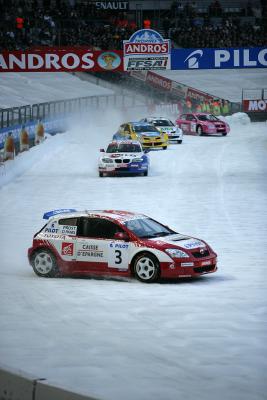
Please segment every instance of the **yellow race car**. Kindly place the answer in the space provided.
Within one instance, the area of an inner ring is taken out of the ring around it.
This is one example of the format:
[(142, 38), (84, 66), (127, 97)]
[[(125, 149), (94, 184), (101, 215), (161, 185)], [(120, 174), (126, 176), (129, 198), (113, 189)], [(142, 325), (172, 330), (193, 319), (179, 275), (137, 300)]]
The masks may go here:
[(168, 145), (168, 136), (166, 133), (162, 133), (155, 127), (151, 124), (142, 122), (128, 122), (121, 125), (118, 130), (113, 137), (114, 140), (119, 140), (126, 139), (137, 140), (141, 143), (143, 148), (151, 150), (152, 149), (156, 149), (160, 148), (166, 150)]

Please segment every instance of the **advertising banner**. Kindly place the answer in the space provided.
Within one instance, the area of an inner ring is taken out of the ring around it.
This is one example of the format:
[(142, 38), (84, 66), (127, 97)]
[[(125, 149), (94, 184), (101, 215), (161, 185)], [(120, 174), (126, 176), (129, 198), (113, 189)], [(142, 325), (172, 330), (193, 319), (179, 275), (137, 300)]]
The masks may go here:
[(170, 69), (171, 61), (170, 62), (171, 52), (171, 43), (169, 39), (164, 39), (157, 31), (150, 29), (141, 29), (134, 33), (129, 40), (124, 40), (123, 43), (124, 71), (143, 70), (165, 70)]
[(82, 48), (59, 48), (55, 49), (46, 49), (26, 51), (0, 52), (0, 72), (62, 72), (81, 71), (85, 72), (90, 71), (123, 71), (122, 52), (120, 51), (94, 51)]
[(199, 102), (208, 101), (213, 99), (213, 96), (210, 95), (206, 93), (199, 91), (199, 90), (188, 87), (187, 92), (187, 97), (188, 97), (195, 100)]
[(159, 75), (148, 70), (146, 78), (146, 83), (150, 84), (150, 85), (159, 89), (167, 91), (171, 91), (172, 85), (172, 81), (169, 79)]
[(266, 113), (267, 111), (267, 98), (266, 100), (262, 99), (258, 99), (254, 100), (243, 100), (243, 111), (246, 112), (262, 112)]
[(125, 11), (129, 9), (129, 1), (95, 1), (95, 5), (96, 9), (101, 10), (112, 10)]
[(186, 49), (172, 49), (171, 64), (171, 70), (204, 69), (224, 69), (247, 68), (267, 68), (267, 47), (255, 47), (253, 48), (210, 48), (192, 49), (194, 48)]

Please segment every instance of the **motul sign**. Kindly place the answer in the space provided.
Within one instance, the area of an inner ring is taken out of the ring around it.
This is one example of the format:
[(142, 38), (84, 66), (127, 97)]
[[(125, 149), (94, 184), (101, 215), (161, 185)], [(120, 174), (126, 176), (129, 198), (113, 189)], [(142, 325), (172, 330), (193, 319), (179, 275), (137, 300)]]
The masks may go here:
[(90, 71), (117, 70), (122, 70), (122, 61), (120, 52), (91, 51), (86, 49), (76, 49), (53, 49), (30, 51), (24, 51), (6, 52), (0, 53), (0, 72), (51, 72), (74, 71)]
[(151, 44), (143, 43), (127, 43), (125, 44), (124, 53), (125, 55), (136, 54), (164, 54), (169, 53), (169, 48), (168, 43), (149, 43)]
[(258, 100), (243, 100), (243, 111), (248, 112), (267, 112), (267, 99), (262, 99)]

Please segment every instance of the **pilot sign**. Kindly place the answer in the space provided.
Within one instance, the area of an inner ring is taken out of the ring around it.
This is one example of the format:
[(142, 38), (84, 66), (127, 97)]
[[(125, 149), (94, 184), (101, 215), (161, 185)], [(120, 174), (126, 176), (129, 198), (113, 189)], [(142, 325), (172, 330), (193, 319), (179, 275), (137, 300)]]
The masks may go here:
[(163, 70), (170, 69), (171, 65), (170, 59), (171, 49), (171, 44), (169, 39), (163, 39), (161, 35), (157, 31), (150, 29), (142, 29), (134, 33), (129, 40), (123, 40), (124, 66), (124, 71), (141, 70)]

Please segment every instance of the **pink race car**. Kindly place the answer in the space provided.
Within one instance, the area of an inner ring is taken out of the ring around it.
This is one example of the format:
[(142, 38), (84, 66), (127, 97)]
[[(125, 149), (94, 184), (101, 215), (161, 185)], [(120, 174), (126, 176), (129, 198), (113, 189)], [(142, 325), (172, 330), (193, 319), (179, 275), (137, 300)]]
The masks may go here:
[(176, 125), (181, 128), (184, 134), (192, 134), (201, 136), (202, 134), (211, 135), (220, 135), (225, 136), (229, 133), (230, 129), (229, 125), (225, 122), (221, 120), (214, 115), (209, 113), (185, 113), (180, 116), (176, 121)]

